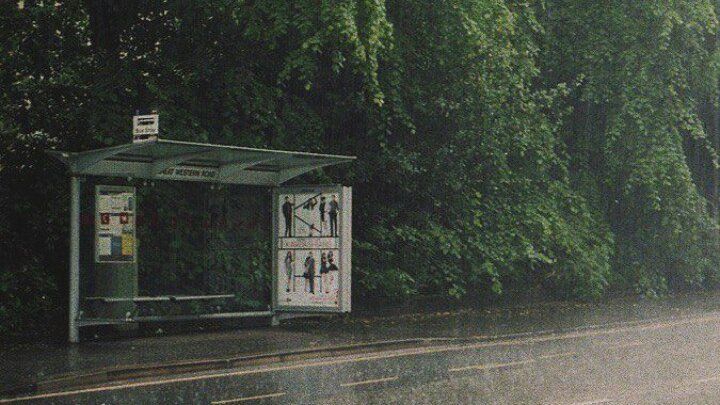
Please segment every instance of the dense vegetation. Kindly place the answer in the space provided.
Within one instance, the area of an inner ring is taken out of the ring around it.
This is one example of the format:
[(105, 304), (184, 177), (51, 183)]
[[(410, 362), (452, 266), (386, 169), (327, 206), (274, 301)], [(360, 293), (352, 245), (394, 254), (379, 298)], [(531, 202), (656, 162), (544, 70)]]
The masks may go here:
[[(163, 134), (175, 139), (358, 155), (353, 167), (313, 174), (307, 181), (334, 180), (355, 185), (354, 291), (358, 300), (431, 292), (465, 299), (530, 290), (552, 297), (595, 298), (612, 291), (651, 294), (715, 286), (720, 278), (718, 243), (718, 151), (720, 138), (718, 25), (715, 4), (707, 0), (629, 2), (486, 0), (181, 1), (155, 0), (122, 3), (109, 1), (25, 1), (0, 3), (0, 331), (28, 332), (51, 323), (62, 327), (67, 265), (67, 176), (41, 152), (46, 148), (77, 150), (127, 143), (132, 109), (152, 107), (160, 110)], [(261, 235), (248, 241), (257, 245), (252, 283), (266, 283), (267, 248)]]

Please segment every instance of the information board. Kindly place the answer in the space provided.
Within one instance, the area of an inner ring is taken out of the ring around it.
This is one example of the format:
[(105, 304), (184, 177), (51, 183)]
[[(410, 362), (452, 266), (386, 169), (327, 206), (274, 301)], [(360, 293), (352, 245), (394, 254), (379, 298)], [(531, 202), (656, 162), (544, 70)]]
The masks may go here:
[(352, 201), (351, 188), (340, 186), (296, 186), (275, 189), (274, 198), (274, 248), (273, 252), (274, 272), (274, 307), (278, 310), (313, 312), (319, 311), (330, 312), (349, 312), (351, 304), (351, 233)]
[(134, 187), (98, 185), (95, 190), (96, 211), (95, 220), (95, 262), (100, 263), (134, 263), (136, 259), (136, 216), (135, 203), (136, 199)]

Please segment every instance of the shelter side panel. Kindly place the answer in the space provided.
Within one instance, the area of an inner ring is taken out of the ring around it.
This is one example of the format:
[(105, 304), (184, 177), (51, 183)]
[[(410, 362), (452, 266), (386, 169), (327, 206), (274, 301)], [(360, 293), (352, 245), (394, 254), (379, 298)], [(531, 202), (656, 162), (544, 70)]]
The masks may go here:
[(343, 189), (336, 186), (325, 187), (293, 187), (277, 189), (275, 205), (276, 212), (275, 239), (275, 285), (277, 309), (308, 311), (318, 310), (327, 311), (341, 311), (345, 291), (342, 280), (349, 268), (344, 270), (345, 257), (349, 257), (349, 245), (341, 242), (340, 220), (343, 201)]

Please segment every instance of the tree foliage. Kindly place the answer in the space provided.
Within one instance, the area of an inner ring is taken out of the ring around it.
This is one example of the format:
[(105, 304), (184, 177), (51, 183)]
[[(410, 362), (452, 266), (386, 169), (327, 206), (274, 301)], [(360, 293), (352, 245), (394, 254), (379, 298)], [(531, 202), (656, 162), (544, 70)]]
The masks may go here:
[[(673, 289), (710, 287), (718, 279), (717, 226), (718, 73), (717, 20), (713, 3), (706, 1), (596, 3), (591, 1), (454, 0), (198, 1), (148, 0), (121, 4), (111, 1), (27, 1), (0, 4), (0, 200), (6, 221), (0, 223), (2, 266), (0, 270), (0, 316), (3, 325), (20, 325), (22, 319), (62, 319), (66, 266), (66, 177), (42, 152), (45, 148), (77, 150), (127, 143), (130, 116), (135, 108), (159, 109), (163, 134), (174, 139), (358, 155), (358, 161), (349, 168), (326, 170), (303, 180), (352, 182), (355, 192), (354, 292), (360, 301), (430, 292), (459, 298), (536, 291), (556, 297), (594, 298), (614, 290), (657, 294)], [(163, 277), (140, 278), (148, 288), (180, 284), (174, 277), (181, 273), (190, 278), (220, 271), (237, 275), (233, 285), (260, 285), (261, 296), (244, 291), (251, 305), (259, 305), (269, 288), (267, 228), (238, 241), (222, 231), (200, 243), (184, 237), (215, 217), (212, 210), (146, 246), (144, 260)], [(192, 210), (191, 196), (180, 187), (141, 193), (161, 224), (170, 224), (178, 211)], [(235, 253), (229, 248), (242, 242), (258, 253)], [(171, 248), (178, 253), (171, 261), (160, 253)]]
[(554, 81), (578, 80), (582, 82), (572, 100), (577, 112), (566, 122), (570, 133), (566, 141), (573, 144), (571, 156), (583, 191), (591, 196), (615, 235), (617, 243), (613, 261), (619, 282), (652, 294), (666, 292), (669, 282), (675, 288), (703, 285), (708, 277), (713, 278), (717, 272), (717, 218), (711, 218), (710, 209), (717, 206), (717, 183), (710, 184), (709, 201), (702, 194), (707, 176), (702, 172), (693, 180), (688, 161), (698, 166), (710, 166), (710, 172), (717, 172), (716, 149), (706, 132), (711, 122), (703, 122), (703, 100), (717, 100), (717, 50), (715, 44), (717, 24), (713, 2), (650, 2), (618, 3), (609, 7), (593, 2), (555, 1), (548, 4), (546, 24), (547, 67)]

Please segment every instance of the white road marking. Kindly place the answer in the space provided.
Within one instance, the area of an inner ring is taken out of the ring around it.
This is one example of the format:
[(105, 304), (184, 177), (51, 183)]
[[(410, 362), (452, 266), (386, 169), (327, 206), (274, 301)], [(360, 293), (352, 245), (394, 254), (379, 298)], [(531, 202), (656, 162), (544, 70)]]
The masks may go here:
[(720, 381), (720, 377), (709, 377), (711, 378), (707, 378), (696, 380), (696, 383), (704, 384), (713, 382), (717, 382)]
[(577, 354), (576, 352), (564, 352), (560, 353), (557, 353), (539, 356), (535, 358), (511, 362), (501, 363), (489, 363), (451, 368), (447, 371), (456, 372), (470, 370), (487, 370), (511, 367), (516, 366), (530, 364), (540, 360), (546, 360), (567, 357), (573, 356)]
[(487, 370), (503, 368), (529, 364), (535, 362), (535, 360), (531, 359), (529, 360), (517, 361), (513, 362), (499, 363), (491, 363), (475, 365), (459, 367), (455, 368), (451, 368), (447, 371), (453, 372), (457, 372), (471, 370)]
[(609, 403), (613, 401), (611, 399), (603, 398), (604, 399), (593, 400), (582, 402), (573, 403), (570, 405), (589, 405), (600, 404)]
[[(672, 391), (683, 389), (690, 389), (694, 386), (701, 384), (715, 383), (720, 382), (720, 376), (718, 376), (692, 380), (688, 379), (678, 381), (676, 380), (666, 380), (659, 383), (658, 386), (662, 386), (668, 388)], [(654, 387), (641, 389), (636, 388), (626, 391), (620, 400), (624, 402), (631, 402), (629, 401), (639, 402), (639, 398), (651, 393), (656, 393), (658, 389), (657, 386), (652, 386)], [(614, 402), (614, 400), (605, 398), (606, 399), (593, 400), (585, 402), (581, 402), (571, 403), (571, 405), (587, 405)]]
[(632, 342), (617, 344), (612, 344), (604, 345), (601, 347), (605, 350), (613, 350), (629, 348), (642, 346), (648, 344), (643, 342), (639, 342), (635, 341), (637, 342)]
[(268, 368), (215, 373), (132, 383), (112, 384), (99, 387), (24, 396), (12, 398), (0, 399), (0, 403), (4, 403), (69, 396), (73, 395), (170, 384), (203, 380), (225, 378), (253, 374), (265, 373), (311, 367), (316, 367), (352, 363), (417, 355), (469, 350), (482, 348), (527, 345), (539, 343), (630, 332), (664, 329), (685, 325), (717, 322), (720, 318), (717, 313), (712, 315), (673, 321), (660, 322), (637, 326), (619, 327), (603, 330), (574, 331), (569, 333), (503, 341), (480, 342), (475, 344), (401, 350), (382, 354), (323, 361), (316, 361), (283, 366), (267, 367)]
[(562, 352), (560, 353), (555, 353), (551, 354), (543, 355), (536, 357), (537, 360), (543, 360), (568, 357), (576, 356), (578, 352)]
[(339, 384), (343, 387), (350, 387), (362, 385), (366, 385), (387, 382), (394, 381), (398, 380), (398, 375), (393, 377), (382, 378), (353, 382)]
[(641, 389), (635, 388), (631, 390), (627, 390), (622, 397), (618, 397), (625, 403), (637, 403), (648, 400), (646, 396), (649, 394), (656, 394), (658, 391), (658, 387), (663, 387), (673, 393), (677, 393), (678, 390), (693, 391), (693, 388), (699, 384), (705, 384), (720, 381), (720, 376), (699, 379), (670, 380), (658, 381), (657, 384), (651, 387)]
[(248, 397), (244, 397), (240, 398), (226, 400), (214, 401), (210, 404), (220, 405), (218, 404), (228, 404), (248, 401), (264, 399), (269, 398), (275, 398), (280, 397), (285, 395), (285, 392), (279, 392), (277, 393), (267, 394)]

